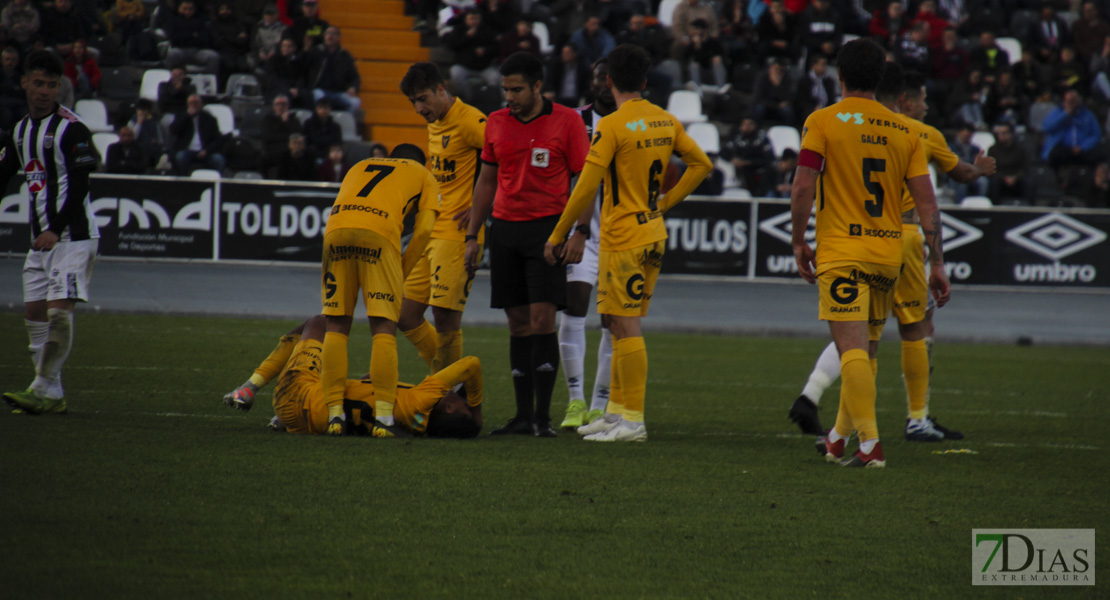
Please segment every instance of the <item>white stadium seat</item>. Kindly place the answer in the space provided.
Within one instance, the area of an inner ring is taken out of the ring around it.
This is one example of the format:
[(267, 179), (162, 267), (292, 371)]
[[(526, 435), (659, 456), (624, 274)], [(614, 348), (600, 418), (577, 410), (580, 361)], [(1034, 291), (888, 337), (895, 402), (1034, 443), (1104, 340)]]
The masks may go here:
[(661, 25), (669, 29), (673, 26), (673, 18), (674, 12), (677, 7), (683, 0), (662, 0), (659, 5), (657, 17)]
[(140, 87), (140, 98), (144, 98), (157, 103), (158, 99), (158, 87), (160, 83), (171, 80), (171, 72), (166, 69), (154, 68), (144, 71)]
[(221, 179), (222, 175), (220, 171), (212, 169), (196, 169), (191, 173), (190, 177), (194, 179), (213, 180)]
[(976, 209), (992, 208), (993, 204), (989, 197), (981, 196), (967, 196), (960, 201), (960, 206), (966, 208), (978, 208)]
[(74, 110), (92, 133), (105, 132), (112, 132), (115, 130), (108, 121), (108, 114), (106, 106), (103, 101), (94, 99), (83, 99), (77, 101), (75, 105)]
[(788, 148), (792, 149), (796, 152), (800, 151), (801, 140), (797, 129), (791, 126), (777, 125), (768, 129), (768, 136), (773, 148), (776, 157), (781, 157), (783, 150)]
[(235, 125), (235, 118), (231, 107), (223, 104), (213, 103), (204, 106), (204, 110), (217, 119), (221, 133), (226, 134), (239, 135)]
[(720, 154), (720, 136), (719, 131), (716, 126), (710, 123), (692, 123), (686, 130), (687, 134), (695, 141), (702, 150), (708, 154)]
[(708, 120), (702, 111), (702, 107), (701, 98), (698, 93), (688, 90), (680, 90), (672, 91), (668, 99), (666, 110), (685, 125), (697, 122), (704, 122)]
[(1021, 42), (1017, 39), (1012, 37), (1001, 37), (996, 39), (996, 43), (1000, 48), (1007, 53), (1011, 66), (1021, 61), (1022, 47)]
[(543, 55), (548, 55), (552, 53), (554, 49), (550, 39), (550, 33), (545, 23), (538, 21), (532, 23), (533, 29), (533, 33), (538, 39), (540, 43), (540, 50)]
[(108, 148), (110, 145), (119, 141), (119, 137), (117, 133), (103, 132), (93, 133), (92, 139), (94, 146), (99, 154), (102, 162), (106, 161)]
[(989, 152), (990, 148), (995, 144), (995, 137), (991, 132), (980, 131), (973, 134), (970, 142), (984, 151)]

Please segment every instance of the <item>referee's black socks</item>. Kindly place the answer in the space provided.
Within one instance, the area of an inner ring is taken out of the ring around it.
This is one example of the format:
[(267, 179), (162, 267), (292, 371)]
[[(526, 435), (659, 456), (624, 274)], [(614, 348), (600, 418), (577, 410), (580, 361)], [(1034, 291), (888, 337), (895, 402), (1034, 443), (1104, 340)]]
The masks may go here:
[(535, 422), (548, 425), (551, 421), (550, 408), (553, 392), (557, 378), (560, 361), (558, 335), (553, 332), (548, 334), (535, 334), (531, 336), (532, 342), (532, 349), (531, 364), (533, 372), (535, 396), (536, 400), (535, 415)]
[(509, 350), (513, 384), (517, 410), (515, 418), (529, 422), (533, 420), (533, 340), (533, 336), (511, 337)]

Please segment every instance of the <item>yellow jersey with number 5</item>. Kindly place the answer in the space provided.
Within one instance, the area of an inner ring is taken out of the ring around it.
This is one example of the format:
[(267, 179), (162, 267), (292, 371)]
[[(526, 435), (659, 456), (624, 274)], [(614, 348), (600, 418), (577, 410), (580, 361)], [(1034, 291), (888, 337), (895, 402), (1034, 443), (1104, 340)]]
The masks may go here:
[(814, 112), (807, 119), (803, 130), (799, 165), (815, 168), (819, 173), (816, 195), (817, 246), (816, 257), (818, 274), (831, 262), (854, 261), (900, 266), (902, 259), (902, 198), (905, 179), (928, 174), (925, 150), (916, 130), (910, 127), (905, 118), (873, 100), (850, 96), (836, 104)]
[(596, 126), (587, 160), (606, 169), (602, 205), (600, 249), (608, 251), (627, 250), (667, 238), (667, 231), (657, 205), (665, 172), (672, 153), (684, 155), (697, 147), (678, 120), (669, 113), (644, 99), (633, 99), (623, 103), (619, 109), (601, 119)]
[(345, 176), (327, 221), (325, 235), (335, 230), (347, 228), (365, 229), (376, 232), (390, 241), (400, 251), (404, 216), (414, 209), (418, 212), (425, 210), (439, 211), (439, 187), (433, 175), (423, 165), (408, 159), (373, 158), (361, 161), (349, 170)]

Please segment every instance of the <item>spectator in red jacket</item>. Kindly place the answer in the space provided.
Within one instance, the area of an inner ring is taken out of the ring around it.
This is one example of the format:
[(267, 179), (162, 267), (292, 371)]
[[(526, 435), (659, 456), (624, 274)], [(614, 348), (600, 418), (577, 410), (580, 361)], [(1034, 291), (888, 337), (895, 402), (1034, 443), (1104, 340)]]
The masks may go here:
[(905, 3), (896, 0), (888, 4), (885, 10), (875, 10), (869, 26), (869, 33), (880, 45), (889, 50), (896, 48), (899, 40), (903, 33), (908, 29), (909, 21), (905, 14)]
[(96, 61), (87, 50), (87, 43), (83, 38), (74, 42), (72, 51), (65, 61), (65, 75), (72, 82), (77, 98), (91, 98), (99, 88), (101, 73)]
[(912, 23), (923, 22), (929, 23), (930, 27), (930, 35), (928, 42), (930, 49), (939, 48), (942, 43), (942, 39), (944, 30), (953, 26), (950, 22), (936, 14), (936, 4), (935, 0), (924, 0), (920, 4)]

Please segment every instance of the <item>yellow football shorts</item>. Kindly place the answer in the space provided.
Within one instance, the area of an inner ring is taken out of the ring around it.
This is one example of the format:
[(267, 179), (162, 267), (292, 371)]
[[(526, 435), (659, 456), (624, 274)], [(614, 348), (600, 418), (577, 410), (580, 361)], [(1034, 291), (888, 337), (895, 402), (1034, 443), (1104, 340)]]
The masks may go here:
[(893, 288), (898, 277), (899, 267), (861, 262), (839, 261), (824, 265), (818, 275), (819, 303), (819, 319), (830, 321), (867, 321), (869, 325), (869, 339), (873, 341), (879, 340), (893, 301)]
[(893, 314), (901, 324), (909, 324), (921, 321), (925, 318), (928, 304), (929, 292), (925, 262), (924, 238), (919, 225), (903, 228), (903, 265), (894, 292)]
[(273, 408), (275, 413), (290, 433), (303, 433), (324, 434), (328, 425), (328, 411), (324, 400), (320, 374), (322, 343), (315, 340), (301, 340), (294, 348), (291, 359), (279, 376), (273, 395)]
[(614, 251), (600, 250), (599, 255), (599, 270), (597, 300), (597, 311), (601, 314), (607, 314), (619, 316), (646, 316), (660, 269), (667, 240), (660, 240), (633, 249)]
[[(473, 279), (469, 277), (465, 265), (465, 252), (466, 246), (465, 241), (437, 239), (429, 239), (426, 249), (404, 282), (404, 297), (424, 304), (457, 311), (464, 310)], [(483, 250), (483, 246), (479, 244), (479, 259)]]
[(353, 316), (361, 289), (367, 316), (386, 318), (396, 322), (399, 318), (403, 288), (401, 258), (399, 251), (387, 239), (375, 232), (364, 229), (346, 228), (333, 231), (325, 235), (323, 251), (322, 313), (329, 316)]

